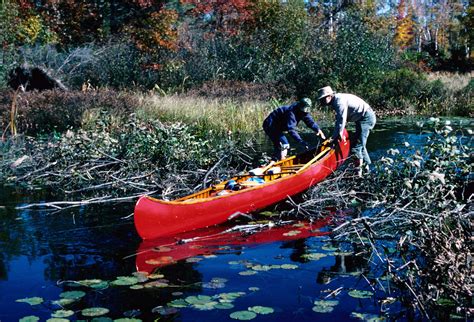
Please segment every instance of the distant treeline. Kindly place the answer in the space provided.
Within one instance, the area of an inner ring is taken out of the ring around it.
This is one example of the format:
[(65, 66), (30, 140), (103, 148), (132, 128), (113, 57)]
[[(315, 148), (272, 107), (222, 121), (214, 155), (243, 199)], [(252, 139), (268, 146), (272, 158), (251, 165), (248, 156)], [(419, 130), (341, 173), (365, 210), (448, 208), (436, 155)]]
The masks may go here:
[(318, 88), (329, 84), (338, 91), (350, 91), (362, 96), (378, 109), (425, 110), (447, 108), (454, 114), (467, 114), (466, 105), (472, 102), (473, 83), (454, 89), (448, 89), (442, 82), (428, 80), (425, 73), (440, 70), (471, 72), (473, 64), (471, 52), (474, 35), (473, 20), (473, 5), (464, 1), (426, 4), (401, 0), (396, 3), (381, 1), (296, 1), (240, 0), (217, 1), (177, 0), (164, 1), (142, 0), (100, 1), (6, 1), (0, 6), (0, 40), (1, 44), (0, 87), (6, 87), (8, 71), (22, 64), (41, 67), (73, 89), (104, 87), (119, 89), (154, 90), (164, 95), (199, 88), (215, 88), (222, 84), (263, 84), (282, 98), (306, 96), (314, 97)]

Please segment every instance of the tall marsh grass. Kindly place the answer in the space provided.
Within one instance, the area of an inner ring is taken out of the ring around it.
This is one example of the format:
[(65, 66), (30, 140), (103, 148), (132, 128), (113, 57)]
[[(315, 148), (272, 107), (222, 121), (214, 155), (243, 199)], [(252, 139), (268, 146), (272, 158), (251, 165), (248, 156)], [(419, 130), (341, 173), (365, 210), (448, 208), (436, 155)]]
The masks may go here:
[[(256, 101), (237, 101), (225, 99), (213, 99), (190, 96), (181, 96), (175, 95), (169, 96), (143, 95), (140, 99), (140, 106), (136, 111), (137, 116), (142, 119), (155, 118), (165, 122), (183, 122), (192, 125), (201, 130), (206, 131), (211, 130), (220, 133), (237, 133), (250, 134), (261, 131), (263, 122), (266, 116), (275, 108), (292, 102), (281, 102), (273, 100), (268, 102)], [(315, 109), (314, 113), (319, 113)]]
[(428, 73), (426, 78), (430, 81), (434, 81), (438, 80), (441, 81), (445, 88), (452, 91), (458, 91), (466, 88), (472, 79), (474, 79), (474, 72), (466, 73), (455, 73), (439, 72), (434, 73)]

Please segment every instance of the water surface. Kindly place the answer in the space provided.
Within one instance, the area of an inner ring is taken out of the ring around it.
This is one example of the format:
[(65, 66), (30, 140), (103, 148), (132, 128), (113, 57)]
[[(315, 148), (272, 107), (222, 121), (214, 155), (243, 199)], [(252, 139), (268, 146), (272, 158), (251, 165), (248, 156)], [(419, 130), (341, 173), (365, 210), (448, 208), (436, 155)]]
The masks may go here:
[[(230, 315), (237, 311), (248, 311), (248, 307), (261, 306), (272, 309), (273, 313), (257, 314), (254, 321), (341, 321), (356, 319), (354, 313), (379, 316), (384, 314), (383, 310), (399, 311), (400, 307), (396, 303), (387, 309), (377, 301), (385, 295), (375, 292), (364, 276), (370, 276), (370, 261), (366, 258), (346, 252), (347, 245), (330, 243), (326, 235), (334, 225), (332, 217), (323, 222), (303, 223), (292, 222), (279, 228), (267, 228), (256, 234), (250, 233), (243, 235), (225, 231), (233, 225), (216, 227), (175, 238), (195, 241), (184, 245), (173, 240), (165, 240), (144, 244), (136, 233), (130, 215), (133, 211), (133, 204), (124, 204), (114, 207), (89, 207), (59, 212), (40, 210), (16, 210), (15, 206), (49, 199), (48, 195), (39, 193), (26, 195), (12, 187), (0, 189), (0, 321), (17, 321), (23, 317), (34, 316), (45, 322), (58, 310), (71, 310), (69, 320), (94, 319), (83, 314), (85, 308), (102, 307), (110, 311), (102, 316), (112, 319), (127, 317), (151, 321), (156, 319), (172, 321), (234, 321)], [(416, 146), (422, 144), (423, 136), (411, 120), (379, 122), (369, 139), (368, 148), (373, 159), (379, 158), (390, 148), (400, 148), (405, 141)], [(65, 296), (65, 291), (83, 291), (84, 295), (72, 303), (61, 306), (53, 303)], [(315, 301), (328, 299), (339, 302), (327, 313), (314, 312)], [(374, 298), (355, 298), (349, 293), (354, 290), (374, 292)], [(103, 284), (93, 287), (76, 283), (97, 278)], [(41, 298), (43, 303), (35, 305), (16, 301), (35, 297)], [(153, 274), (151, 278), (136, 274), (137, 270)], [(193, 303), (196, 295), (204, 295), (200, 304)], [(312, 136), (305, 134), (307, 141), (317, 144)], [(227, 303), (217, 308), (209, 302)], [(339, 215), (338, 220), (346, 220)]]

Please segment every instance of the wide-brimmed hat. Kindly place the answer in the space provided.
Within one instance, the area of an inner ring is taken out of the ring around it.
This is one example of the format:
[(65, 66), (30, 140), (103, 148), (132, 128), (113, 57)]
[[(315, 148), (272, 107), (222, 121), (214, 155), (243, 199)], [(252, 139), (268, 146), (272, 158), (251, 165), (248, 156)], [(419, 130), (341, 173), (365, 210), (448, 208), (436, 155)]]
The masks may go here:
[(304, 107), (310, 107), (312, 106), (312, 102), (310, 98), (302, 98), (299, 102), (300, 105)]
[(318, 91), (318, 100), (330, 95), (333, 95), (334, 93), (334, 92), (330, 86), (325, 86), (327, 87), (320, 88)]

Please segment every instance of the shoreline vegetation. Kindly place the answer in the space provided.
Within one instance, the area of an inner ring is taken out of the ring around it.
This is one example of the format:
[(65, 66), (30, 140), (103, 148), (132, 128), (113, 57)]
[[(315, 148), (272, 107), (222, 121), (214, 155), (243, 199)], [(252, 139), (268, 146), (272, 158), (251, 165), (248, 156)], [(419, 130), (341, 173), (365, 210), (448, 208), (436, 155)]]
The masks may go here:
[[(369, 295), (380, 302), (381, 318), (416, 320), (472, 319), (472, 207), (472, 129), (453, 129), (452, 124), (435, 117), (474, 117), (474, 87), (472, 49), (473, 4), (444, 3), (372, 2), (262, 1), (215, 1), (212, 8), (204, 1), (184, 0), (159, 2), (141, 1), (54, 2), (4, 1), (0, 7), (0, 39), (2, 43), (0, 73), (0, 121), (2, 132), (0, 144), (0, 183), (29, 191), (40, 189), (50, 190), (63, 201), (27, 205), (23, 207), (59, 210), (86, 205), (135, 201), (138, 194), (153, 193), (160, 198), (171, 198), (189, 193), (219, 180), (225, 175), (254, 167), (269, 160), (252, 151), (265, 116), (274, 108), (303, 97), (315, 98), (317, 89), (329, 85), (339, 92), (354, 93), (368, 102), (379, 117), (412, 116), (430, 119), (420, 129), (427, 140), (422, 150), (393, 149), (375, 163), (375, 169), (365, 178), (355, 178), (346, 167), (307, 193), (307, 199), (290, 211), (288, 215), (318, 217), (327, 206), (340, 210), (351, 209), (354, 218), (343, 217), (333, 230), (334, 241), (348, 241), (355, 246), (352, 252), (363, 255), (370, 263), (370, 270), (360, 278), (374, 291)], [(69, 89), (65, 91), (21, 92), (17, 89), (28, 80), (10, 79), (17, 68), (38, 68)], [(315, 120), (332, 123), (333, 116), (316, 108)], [(398, 306), (390, 311), (391, 303)]]

